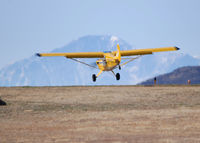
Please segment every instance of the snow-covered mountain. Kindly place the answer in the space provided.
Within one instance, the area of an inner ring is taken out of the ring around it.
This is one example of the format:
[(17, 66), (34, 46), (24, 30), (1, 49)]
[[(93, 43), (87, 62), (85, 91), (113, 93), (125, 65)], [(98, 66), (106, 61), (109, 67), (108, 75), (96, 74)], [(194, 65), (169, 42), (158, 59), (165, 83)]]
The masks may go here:
[[(178, 53), (180, 52), (169, 52), (165, 53), (158, 53), (153, 55), (149, 55), (141, 57), (133, 62), (123, 67), (121, 71), (117, 69), (114, 71), (120, 73), (121, 77), (120, 81), (116, 81), (115, 77), (110, 72), (106, 72), (101, 75), (94, 84), (92, 81), (92, 74), (97, 74), (99, 71), (86, 66), (63, 57), (39, 57), (33, 56), (27, 59), (19, 61), (0, 70), (0, 86), (54, 86), (77, 85), (119, 85), (136, 84), (149, 78), (157, 75), (169, 72), (179, 67), (184, 66), (191, 66), (200, 64), (200, 60), (189, 55), (183, 54)], [(132, 46), (125, 41), (115, 36), (105, 35), (107, 36), (85, 36), (71, 42), (67, 45), (61, 48), (56, 49), (51, 52), (78, 52), (101, 51), (111, 51), (116, 50), (117, 43), (119, 43), (121, 50), (134, 49)], [(90, 64), (95, 62), (97, 59), (82, 59), (86, 62)]]

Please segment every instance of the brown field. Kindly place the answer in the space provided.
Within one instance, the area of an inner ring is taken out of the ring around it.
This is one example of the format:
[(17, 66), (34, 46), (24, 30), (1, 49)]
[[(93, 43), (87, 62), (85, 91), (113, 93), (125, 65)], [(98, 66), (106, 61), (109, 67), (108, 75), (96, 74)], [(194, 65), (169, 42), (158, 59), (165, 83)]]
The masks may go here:
[(9, 142), (38, 142), (47, 143), (51, 142), (60, 143), (104, 143), (102, 142), (111, 143), (167, 143), (200, 143), (200, 86), (158, 86), (154, 87), (130, 86), (122, 86), (102, 87), (22, 87), (0, 88), (0, 95), (1, 99), (7, 102), (8, 106), (0, 106), (0, 143)]

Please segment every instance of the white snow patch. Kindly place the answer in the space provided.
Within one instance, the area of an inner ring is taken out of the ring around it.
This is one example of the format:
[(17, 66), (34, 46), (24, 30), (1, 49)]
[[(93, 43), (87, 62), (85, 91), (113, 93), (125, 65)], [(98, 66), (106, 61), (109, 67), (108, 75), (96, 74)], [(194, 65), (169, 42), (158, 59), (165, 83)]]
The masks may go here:
[(198, 55), (193, 55), (195, 56), (191, 56), (196, 59), (200, 59), (200, 56)]
[(119, 38), (115, 36), (111, 36), (110, 41), (111, 46), (109, 50), (113, 50), (113, 48), (117, 41), (119, 41)]
[(163, 64), (164, 64), (168, 62), (168, 58), (166, 57), (162, 57), (160, 61), (162, 65)]
[(11, 82), (13, 74), (15, 73), (14, 69), (13, 71), (9, 71), (11, 72), (7, 75), (9, 75), (7, 80), (10, 82)]
[(28, 78), (25, 78), (24, 84), (26, 87), (29, 83), (29, 82)]
[(110, 41), (113, 42), (120, 40), (119, 39), (119, 38), (115, 36), (111, 36)]
[(130, 68), (129, 71), (129, 72), (133, 73), (131, 72), (136, 72), (140, 69), (136, 66), (134, 66)]
[(21, 71), (20, 78), (23, 78), (24, 76), (24, 68), (22, 68)]
[(42, 69), (44, 69), (46, 73), (50, 74), (48, 73), (53, 72), (52, 69), (49, 69), (45, 66), (47, 65), (42, 64)]
[(130, 84), (134, 84), (134, 85), (143, 81), (143, 78), (139, 78), (137, 75), (133, 74), (129, 75), (131, 76)]
[(105, 39), (104, 35), (102, 38), (101, 36), (101, 40), (105, 40)]

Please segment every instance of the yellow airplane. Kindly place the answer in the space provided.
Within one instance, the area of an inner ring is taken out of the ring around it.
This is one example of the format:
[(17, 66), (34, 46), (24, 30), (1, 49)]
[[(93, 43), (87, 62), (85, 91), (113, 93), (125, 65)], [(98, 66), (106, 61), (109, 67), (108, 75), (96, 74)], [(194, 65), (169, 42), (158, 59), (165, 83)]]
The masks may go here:
[[(86, 65), (91, 67), (96, 68), (95, 66), (90, 65), (86, 63), (76, 59), (77, 58), (101, 58), (96, 61), (96, 64), (100, 70), (100, 71), (97, 75), (93, 74), (92, 77), (93, 81), (95, 82), (97, 77), (104, 71), (111, 71), (114, 75), (116, 77), (116, 81), (120, 79), (120, 75), (119, 73), (115, 74), (113, 71), (114, 69), (119, 68), (120, 71), (121, 69), (121, 67), (134, 60), (135, 59), (136, 59), (143, 55), (154, 54), (152, 53), (156, 52), (175, 51), (180, 49), (177, 47), (168, 47), (160, 48), (144, 49), (128, 50), (120, 51), (120, 47), (118, 43), (117, 46), (117, 51), (95, 52), (86, 52), (68, 53), (37, 53), (36, 55), (40, 57), (46, 57), (59, 56), (63, 56), (67, 58), (71, 59), (75, 61)], [(127, 61), (121, 64), (121, 60), (129, 60)], [(137, 56), (135, 57), (127, 58), (129, 56)], [(126, 58), (122, 58), (120, 57), (126, 56)]]

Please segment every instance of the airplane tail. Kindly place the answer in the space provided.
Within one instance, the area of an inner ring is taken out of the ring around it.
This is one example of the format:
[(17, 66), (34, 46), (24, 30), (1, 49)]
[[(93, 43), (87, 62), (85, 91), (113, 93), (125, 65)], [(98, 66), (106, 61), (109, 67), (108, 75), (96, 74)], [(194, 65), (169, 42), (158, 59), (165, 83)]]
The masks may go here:
[(118, 59), (119, 62), (121, 62), (121, 58), (120, 47), (118, 43), (117, 46), (117, 50), (115, 58)]

